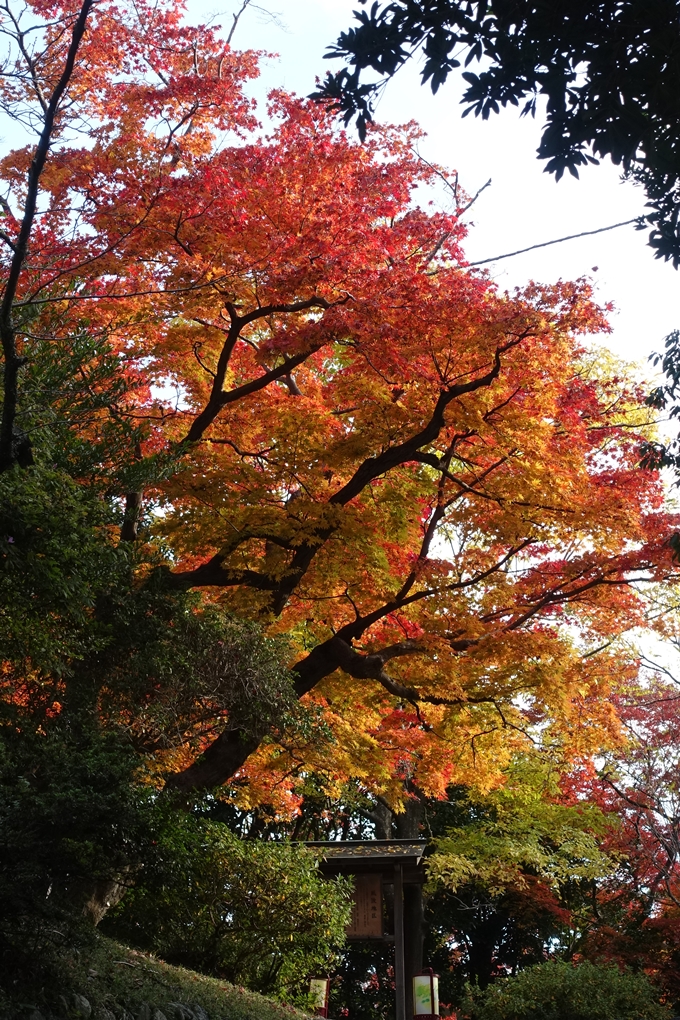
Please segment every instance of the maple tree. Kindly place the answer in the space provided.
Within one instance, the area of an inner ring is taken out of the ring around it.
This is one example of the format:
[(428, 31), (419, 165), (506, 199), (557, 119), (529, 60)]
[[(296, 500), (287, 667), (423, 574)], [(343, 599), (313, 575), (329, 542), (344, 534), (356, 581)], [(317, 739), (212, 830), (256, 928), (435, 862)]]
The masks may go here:
[[(628, 737), (626, 745), (610, 749), (595, 761), (585, 761), (562, 780), (565, 797), (571, 804), (588, 802), (599, 807), (613, 822), (601, 844), (617, 863), (614, 872), (593, 884), (592, 909), (576, 940), (575, 951), (589, 959), (642, 969), (655, 979), (672, 1001), (677, 1001), (680, 990), (677, 982), (679, 861), (678, 857), (680, 822), (677, 800), (678, 776), (678, 706), (677, 683), (666, 652), (663, 659), (645, 657), (641, 684), (620, 695), (618, 709)], [(675, 630), (673, 604), (666, 603), (661, 610), (669, 637)]]
[[(129, 543), (133, 591), (162, 592), (167, 600), (193, 589), (207, 592), (191, 612), (200, 621), (213, 603), (289, 638), (292, 688), (316, 720), (258, 750), (269, 729), (235, 710), (232, 671), (199, 656), (202, 687), (177, 681), (164, 658), (127, 691), (121, 661), (73, 657), (52, 688), (55, 701), (85, 677), (105, 719), (127, 721), (141, 751), (154, 755), (171, 788), (186, 795), (239, 776), (250, 781), (246, 799), (282, 798), (305, 768), (335, 781), (356, 775), (398, 804), (407, 778), (435, 796), (453, 782), (495, 785), (515, 752), (531, 744), (531, 729), (580, 751), (590, 749), (618, 728), (607, 692), (638, 664), (610, 639), (646, 617), (640, 584), (675, 577), (660, 484), (653, 473), (638, 471), (638, 450), (649, 431), (640, 388), (608, 361), (586, 353), (576, 337), (608, 329), (585, 280), (501, 294), (485, 275), (467, 270), (462, 249), (464, 196), (450, 213), (423, 210), (415, 198), (444, 172), (417, 158), (415, 126), (372, 131), (363, 147), (335, 128), (330, 110), (274, 93), (269, 134), (259, 131), (242, 82), (256, 73), (256, 56), (236, 53), (213, 28), (187, 28), (177, 4), (118, 6), (86, 3), (26, 7), (37, 19), (32, 37), (7, 6), (3, 23), (15, 46), (4, 67), (1, 102), (6, 113), (40, 138), (3, 158), (5, 287), (0, 319), (6, 361), (0, 461), (7, 477), (38, 476), (61, 428), (78, 450), (96, 449), (86, 471), (74, 455), (63, 470), (117, 514), (122, 542), (103, 523), (96, 534), (116, 555)], [(73, 417), (73, 385), (55, 388), (49, 414), (31, 396), (44, 368), (85, 382)], [(106, 623), (107, 601), (91, 597), (87, 616)], [(186, 633), (169, 615), (167, 632)]]
[(444, 996), (461, 997), (462, 976), (482, 990), (492, 981), (543, 961), (550, 956), (568, 955), (569, 947), (565, 935), (572, 923), (569, 892), (611, 875), (616, 865), (601, 846), (610, 829), (606, 814), (590, 803), (563, 803), (556, 770), (546, 757), (542, 760), (523, 756), (511, 764), (504, 786), (482, 797), (464, 789), (449, 791), (447, 802), (430, 804), (427, 820), (434, 836), (431, 856), (427, 859), (428, 879), (426, 938), (430, 954), (444, 978)]

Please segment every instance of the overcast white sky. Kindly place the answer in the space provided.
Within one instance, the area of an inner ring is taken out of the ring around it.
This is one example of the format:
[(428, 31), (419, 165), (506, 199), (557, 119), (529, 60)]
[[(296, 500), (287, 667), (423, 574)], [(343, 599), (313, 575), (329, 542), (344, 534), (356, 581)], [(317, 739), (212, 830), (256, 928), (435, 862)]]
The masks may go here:
[[(469, 213), (474, 224), (466, 246), (470, 261), (490, 257), (539, 242), (633, 218), (644, 211), (644, 192), (633, 185), (620, 183), (618, 170), (609, 163), (586, 169), (578, 181), (565, 177), (558, 185), (535, 156), (540, 134), (540, 120), (521, 119), (513, 108), (484, 122), (471, 116), (461, 120), (460, 83), (452, 80), (434, 98), (428, 88), (420, 87), (415, 67), (402, 70), (388, 88), (377, 111), (383, 122), (417, 121), (427, 133), (420, 150), (427, 159), (458, 170), (463, 188), (472, 194), (491, 177), (492, 183)], [(513, 287), (533, 279), (545, 282), (587, 274), (593, 276), (601, 301), (614, 301), (617, 310), (611, 321), (615, 331), (606, 344), (626, 359), (644, 361), (652, 350), (659, 349), (666, 334), (680, 325), (680, 272), (654, 258), (643, 234), (625, 226), (612, 232), (562, 244), (494, 263), (489, 268), (502, 287)], [(340, 64), (323, 60), (324, 50), (351, 21), (356, 0), (256, 0), (262, 7), (278, 14), (274, 21), (252, 8), (242, 16), (233, 45), (279, 53), (278, 58), (264, 61), (263, 75), (253, 94), (263, 99), (268, 89), (282, 86), (303, 96), (313, 90), (315, 77)], [(191, 21), (203, 21), (213, 14), (227, 28), (239, 0), (187, 0)]]

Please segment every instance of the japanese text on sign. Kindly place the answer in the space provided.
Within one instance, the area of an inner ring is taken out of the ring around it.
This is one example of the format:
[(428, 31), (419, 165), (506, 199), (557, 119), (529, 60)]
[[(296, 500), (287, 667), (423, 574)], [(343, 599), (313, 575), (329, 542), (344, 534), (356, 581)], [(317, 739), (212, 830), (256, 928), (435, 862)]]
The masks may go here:
[(383, 933), (382, 922), (382, 912), (381, 879), (380, 875), (359, 875), (355, 878), (354, 901), (351, 919), (346, 933), (350, 938), (373, 937), (381, 937)]

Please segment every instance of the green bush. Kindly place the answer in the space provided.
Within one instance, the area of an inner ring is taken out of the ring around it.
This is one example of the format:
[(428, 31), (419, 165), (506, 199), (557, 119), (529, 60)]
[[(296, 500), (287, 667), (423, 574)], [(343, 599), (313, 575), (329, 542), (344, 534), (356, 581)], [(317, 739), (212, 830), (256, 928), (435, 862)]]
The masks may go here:
[(566, 962), (551, 961), (526, 969), (515, 976), (499, 980), (483, 991), (472, 992), (464, 1010), (476, 1020), (668, 1020), (671, 1012), (660, 1004), (658, 994), (644, 974), (622, 972), (614, 967), (603, 967), (584, 962), (577, 966)]
[(327, 970), (344, 941), (350, 909), (349, 885), (343, 881), (324, 881), (318, 872), (316, 856), (310, 851), (287, 842), (242, 841), (223, 824), (190, 817), (178, 818), (174, 830), (166, 832), (158, 849), (160, 863), (153, 873), (147, 874), (105, 921), (102, 930), (141, 949), (151, 950), (167, 961), (293, 1001), (303, 993), (309, 976)]
[(0, 727), (0, 900), (11, 915), (8, 905), (13, 902), (16, 913), (65, 896), (70, 902), (73, 885), (84, 879), (110, 879), (134, 865), (143, 844), (154, 839), (152, 832), (159, 813), (152, 800), (151, 792), (133, 783), (132, 776), (137, 760), (116, 733), (99, 732), (93, 725), (79, 730), (70, 725), (53, 725), (47, 732), (19, 733), (9, 727)]
[(0, 646), (2, 658), (33, 670), (61, 675), (68, 673), (72, 663), (103, 648), (111, 638), (95, 611), (100, 600), (122, 585), (129, 588), (130, 550), (113, 542), (109, 531), (115, 518), (110, 506), (94, 491), (80, 486), (65, 474), (39, 465), (25, 470), (16, 468), (0, 475)]

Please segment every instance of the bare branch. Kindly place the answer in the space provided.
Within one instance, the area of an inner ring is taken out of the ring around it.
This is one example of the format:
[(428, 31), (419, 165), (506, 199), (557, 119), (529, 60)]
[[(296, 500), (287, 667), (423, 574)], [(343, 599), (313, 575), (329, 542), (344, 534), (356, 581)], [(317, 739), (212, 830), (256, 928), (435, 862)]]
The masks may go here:
[(0, 306), (0, 334), (5, 362), (3, 411), (0, 429), (0, 471), (8, 469), (18, 459), (14, 447), (14, 429), (17, 407), (19, 370), (26, 360), (18, 355), (12, 311), (19, 281), (28, 251), (28, 243), (36, 213), (39, 184), (52, 140), (55, 119), (59, 104), (67, 89), (73, 73), (77, 53), (86, 30), (87, 20), (95, 0), (84, 0), (73, 27), (71, 40), (63, 70), (45, 110), (43, 128), (33, 156), (27, 179), (27, 190), (23, 216)]
[(638, 224), (644, 221), (644, 217), (637, 217), (628, 221), (624, 221), (605, 227), (586, 231), (545, 242), (540, 243), (508, 253), (468, 263), (469, 266), (478, 266), (511, 257), (551, 245), (568, 241), (609, 231), (627, 225)]
[(238, 12), (232, 15), (233, 23), (226, 40), (227, 45), (231, 45), (235, 33), (240, 19), (243, 14), (252, 1), (250, 0), (244, 0)]

